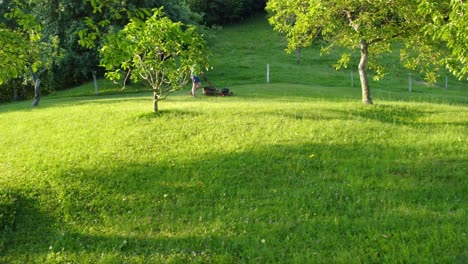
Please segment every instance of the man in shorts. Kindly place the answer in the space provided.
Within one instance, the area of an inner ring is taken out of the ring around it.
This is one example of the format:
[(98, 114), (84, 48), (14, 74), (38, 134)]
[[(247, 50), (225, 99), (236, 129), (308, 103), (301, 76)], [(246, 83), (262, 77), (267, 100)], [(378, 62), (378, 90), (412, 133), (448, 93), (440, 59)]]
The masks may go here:
[(199, 77), (197, 76), (196, 65), (191, 69), (191, 74), (190, 76), (192, 80), (192, 89), (189, 94), (194, 97), (195, 97), (196, 91), (198, 89), (201, 87), (201, 82)]

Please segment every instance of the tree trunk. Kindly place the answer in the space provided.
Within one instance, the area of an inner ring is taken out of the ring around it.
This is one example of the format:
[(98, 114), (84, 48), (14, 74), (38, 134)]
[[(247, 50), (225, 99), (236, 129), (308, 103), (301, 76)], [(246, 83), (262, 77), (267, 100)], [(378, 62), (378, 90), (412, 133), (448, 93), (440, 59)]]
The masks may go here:
[(30, 72), (32, 76), (33, 80), (34, 88), (34, 97), (32, 105), (34, 107), (38, 106), (41, 98), (41, 89), (40, 87), (41, 81), (38, 76), (34, 73), (33, 69), (30, 66)]
[(159, 97), (156, 91), (153, 91), (153, 107), (154, 113), (157, 113), (158, 111), (158, 101)]
[(19, 100), (18, 91), (16, 87), (13, 87), (13, 101), (15, 101), (15, 102)]
[(124, 79), (122, 84), (124, 88), (127, 85), (132, 85), (132, 81), (131, 77), (132, 71), (129, 69), (126, 74), (126, 77)]
[(98, 86), (96, 75), (96, 71), (92, 71), (93, 80), (95, 89), (95, 94), (96, 96), (99, 95), (99, 91)]
[(365, 40), (361, 40), (360, 42), (361, 56), (360, 62), (358, 67), (359, 71), (360, 78), (362, 91), (362, 100), (364, 104), (373, 104), (373, 102), (371, 98), (370, 89), (368, 82), (367, 74), (368, 52), (368, 46), (366, 41)]

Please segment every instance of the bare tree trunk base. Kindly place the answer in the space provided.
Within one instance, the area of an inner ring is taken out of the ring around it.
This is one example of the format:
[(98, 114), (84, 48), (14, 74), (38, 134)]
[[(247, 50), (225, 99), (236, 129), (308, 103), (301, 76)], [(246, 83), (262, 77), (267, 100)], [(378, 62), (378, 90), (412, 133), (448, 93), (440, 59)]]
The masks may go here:
[(40, 97), (38, 98), (34, 98), (33, 101), (32, 105), (33, 107), (37, 107), (38, 106), (40, 101)]
[(41, 81), (40, 79), (33, 70), (31, 66), (30, 68), (30, 72), (32, 76), (33, 80), (34, 88), (34, 94), (35, 94), (32, 105), (33, 107), (37, 107), (39, 104), (41, 97), (41, 89), (40, 84), (41, 86)]
[(368, 53), (368, 48), (367, 43), (365, 40), (361, 40), (360, 44), (361, 50), (361, 58), (358, 67), (361, 82), (362, 96), (362, 102), (367, 105), (369, 105), (373, 104), (371, 97), (370, 89), (367, 77), (367, 73)]
[(159, 109), (158, 108), (158, 100), (159, 98), (156, 92), (153, 92), (153, 107), (154, 113), (158, 113)]

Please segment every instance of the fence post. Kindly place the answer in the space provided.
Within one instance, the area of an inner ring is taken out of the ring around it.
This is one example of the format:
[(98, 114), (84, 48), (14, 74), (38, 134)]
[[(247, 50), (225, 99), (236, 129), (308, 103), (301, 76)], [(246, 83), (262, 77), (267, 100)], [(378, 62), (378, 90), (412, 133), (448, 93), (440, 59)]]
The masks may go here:
[(445, 88), (447, 91), (448, 87), (448, 76), (445, 76)]
[(92, 72), (93, 78), (95, 89), (95, 95), (98, 95), (98, 86), (96, 76), (96, 71), (94, 71)]
[(267, 64), (267, 83), (270, 83), (270, 64)]
[(352, 69), (351, 71), (351, 85), (353, 89), (354, 87), (354, 75)]
[(408, 76), (409, 84), (409, 91), (411, 94), (412, 90), (412, 75), (410, 72)]

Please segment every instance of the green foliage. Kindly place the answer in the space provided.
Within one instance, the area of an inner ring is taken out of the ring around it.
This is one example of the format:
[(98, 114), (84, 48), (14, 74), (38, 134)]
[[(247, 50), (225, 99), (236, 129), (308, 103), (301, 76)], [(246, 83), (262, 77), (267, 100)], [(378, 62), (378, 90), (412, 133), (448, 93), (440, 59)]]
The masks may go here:
[(29, 85), (23, 80), (19, 78), (14, 78), (16, 79), (11, 79), (7, 82), (1, 85), (0, 86), (0, 103), (20, 101), (21, 100), (25, 100), (32, 97), (32, 92)]
[(164, 7), (168, 15), (172, 20), (192, 24), (196, 23), (198, 19), (198, 15), (192, 12), (183, 0), (169, 1), (171, 0), (144, 0), (128, 2), (115, 0), (87, 0), (84, 2), (90, 2), (91, 8), (93, 14), (83, 18), (86, 26), (77, 32), (80, 37), (80, 45), (89, 48), (99, 47), (104, 36), (108, 33), (113, 33), (120, 28), (127, 24), (132, 18), (137, 19), (146, 19), (151, 13), (150, 11), (154, 8)]
[(3, 83), (15, 78), (24, 73), (24, 69), (26, 68), (27, 64), (27, 53), (25, 52), (28, 48), (28, 43), (21, 32), (15, 30), (11, 30), (7, 28), (0, 28), (0, 43), (2, 43), (2, 47), (0, 50), (0, 85)]
[(430, 23), (428, 23), (422, 28), (426, 35), (436, 40), (440, 40), (446, 43), (451, 55), (445, 58), (444, 62), (447, 68), (456, 76), (460, 79), (468, 79), (468, 55), (467, 51), (468, 43), (468, 31), (466, 30), (468, 27), (468, 2), (459, 0), (443, 1), (436, 1), (422, 0), (419, 9), (420, 14), (427, 16), (431, 18)]
[(81, 83), (86, 80), (89, 80), (92, 71), (97, 69), (98, 59), (97, 51), (87, 50), (80, 46), (78, 43), (79, 38), (77, 32), (85, 27), (83, 20), (84, 17), (92, 13), (91, 7), (87, 6), (83, 0), (68, 0), (70, 1), (61, 0), (43, 1), (35, 0), (36, 6), (30, 10), (42, 25), (44, 40), (52, 36), (58, 38), (58, 45), (62, 52), (61, 59), (51, 69), (46, 76), (43, 77), (45, 86), (48, 86), (57, 90), (62, 90)]

